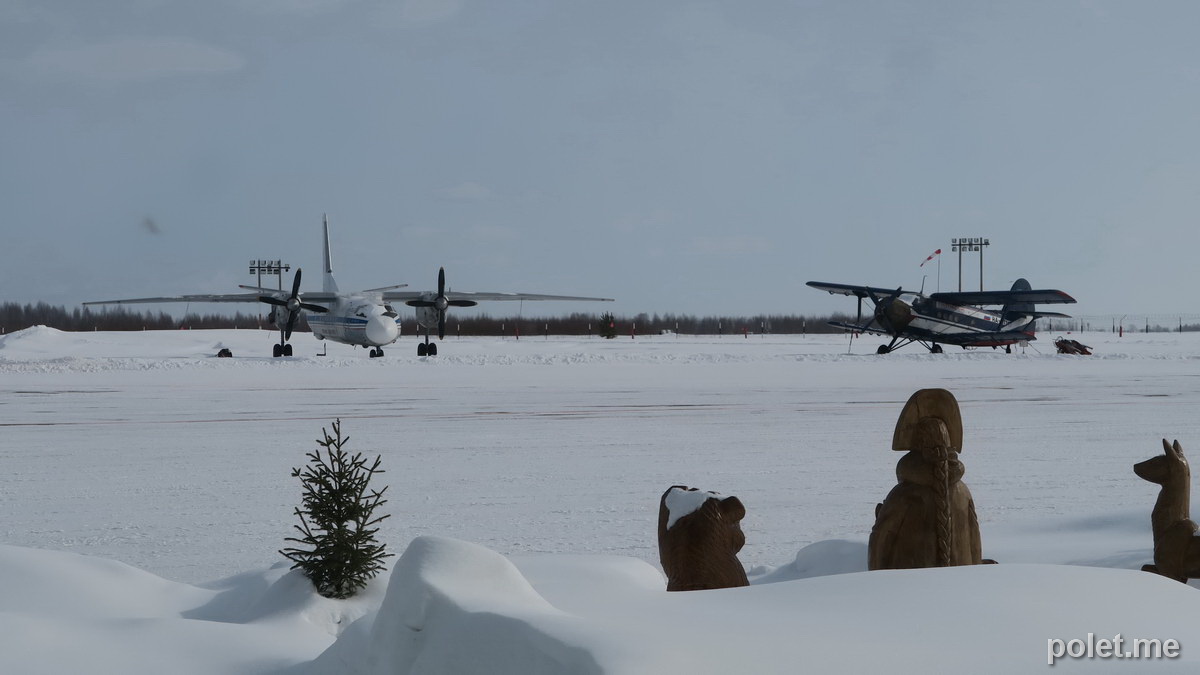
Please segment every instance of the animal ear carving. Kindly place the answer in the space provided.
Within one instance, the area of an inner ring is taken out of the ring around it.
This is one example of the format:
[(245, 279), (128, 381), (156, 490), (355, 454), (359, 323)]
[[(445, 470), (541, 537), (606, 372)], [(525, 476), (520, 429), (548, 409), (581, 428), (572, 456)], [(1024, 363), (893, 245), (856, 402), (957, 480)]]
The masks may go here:
[(1133, 465), (1135, 474), (1147, 481), (1162, 486), (1152, 511), (1151, 519), (1154, 542), (1154, 564), (1142, 566), (1142, 570), (1153, 572), (1186, 583), (1187, 579), (1200, 577), (1200, 537), (1196, 536), (1197, 524), (1190, 519), (1190, 468), (1178, 439), (1170, 444), (1163, 438), (1164, 453)]
[(660, 497), (658, 536), (660, 561), (668, 580), (667, 591), (699, 590), (745, 586), (749, 584), (744, 568), (735, 555), (746, 542), (740, 523), (747, 511), (739, 499), (676, 484)]
[(896, 465), (898, 483), (875, 509), (876, 520), (868, 542), (868, 568), (872, 570), (935, 567), (983, 563), (982, 552), (977, 518), (970, 490), (960, 481), (965, 469), (958, 457), (962, 449), (963, 428), (958, 404), (952, 393), (944, 389), (925, 389), (913, 393), (900, 414), (893, 437), (892, 450), (908, 450)]

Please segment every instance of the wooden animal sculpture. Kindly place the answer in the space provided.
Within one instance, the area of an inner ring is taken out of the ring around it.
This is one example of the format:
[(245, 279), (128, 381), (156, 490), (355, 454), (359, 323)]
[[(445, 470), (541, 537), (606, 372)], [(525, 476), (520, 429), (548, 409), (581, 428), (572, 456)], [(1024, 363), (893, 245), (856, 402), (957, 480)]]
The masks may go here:
[(902, 411), (894, 433), (892, 449), (909, 451), (897, 463), (897, 484), (876, 508), (876, 520), (868, 542), (868, 566), (869, 570), (937, 567), (983, 563), (977, 516), (969, 489), (960, 481), (965, 470), (958, 458), (962, 445), (962, 423), (957, 401), (949, 391), (942, 389), (924, 389), (913, 394)]
[(745, 586), (749, 584), (745, 570), (735, 554), (744, 546), (745, 538), (740, 523), (746, 512), (742, 503), (735, 497), (700, 491), (690, 487), (676, 485), (667, 490), (660, 499), (658, 534), (660, 561), (668, 579), (667, 591), (702, 590)]
[(1154, 564), (1142, 566), (1143, 570), (1157, 573), (1184, 583), (1191, 577), (1200, 577), (1200, 537), (1196, 536), (1197, 524), (1190, 519), (1190, 468), (1179, 442), (1169, 444), (1163, 439), (1164, 454), (1133, 465), (1134, 471), (1139, 477), (1161, 486), (1160, 492), (1152, 511), (1151, 518), (1154, 542)]

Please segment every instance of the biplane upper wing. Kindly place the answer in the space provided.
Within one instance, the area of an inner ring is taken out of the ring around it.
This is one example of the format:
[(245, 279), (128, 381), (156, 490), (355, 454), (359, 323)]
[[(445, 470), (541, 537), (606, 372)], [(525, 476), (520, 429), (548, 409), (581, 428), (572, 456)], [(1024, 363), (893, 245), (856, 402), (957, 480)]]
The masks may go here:
[(832, 294), (852, 295), (861, 298), (865, 298), (875, 296), (889, 296), (895, 293), (896, 289), (873, 287), (858, 285), (843, 284), (814, 281), (809, 281), (806, 285), (817, 289), (826, 291)]
[(1047, 289), (1043, 290), (1014, 290), (994, 291), (942, 292), (934, 293), (929, 296), (932, 300), (960, 305), (1003, 305), (1013, 303), (1055, 304), (1067, 304), (1077, 302), (1072, 296), (1060, 290)]

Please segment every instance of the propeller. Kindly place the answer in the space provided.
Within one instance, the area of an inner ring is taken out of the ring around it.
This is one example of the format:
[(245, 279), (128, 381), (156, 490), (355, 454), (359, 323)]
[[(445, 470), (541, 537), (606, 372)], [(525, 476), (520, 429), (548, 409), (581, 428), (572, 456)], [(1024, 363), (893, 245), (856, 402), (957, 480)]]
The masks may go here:
[(285, 301), (273, 296), (263, 295), (258, 298), (261, 302), (286, 309), (288, 314), (286, 320), (281, 328), (285, 342), (290, 338), (295, 324), (299, 317), (301, 309), (321, 313), (328, 312), (328, 308), (315, 304), (302, 302), (299, 297), (299, 291), (302, 275), (301, 269), (297, 268), (293, 283), (291, 294)]
[(873, 320), (879, 320), (880, 324), (888, 328), (889, 332), (896, 335), (912, 321), (914, 317), (911, 306), (898, 298), (903, 290), (899, 286), (896, 291), (881, 300), (872, 295), (872, 299), (876, 302), (875, 315)]
[(440, 267), (439, 270), (436, 296), (431, 300), (427, 299), (411, 300), (406, 302), (407, 305), (415, 307), (427, 307), (434, 308), (438, 315), (438, 339), (444, 339), (445, 331), (446, 314), (449, 307), (469, 307), (477, 305), (477, 302), (469, 300), (454, 300), (447, 297), (445, 291), (445, 274), (444, 267)]
[[(894, 292), (882, 296), (869, 289), (866, 290), (866, 297), (870, 298), (874, 305), (874, 311), (870, 320), (863, 326), (864, 330), (868, 330), (877, 323), (889, 333), (896, 334), (910, 323), (914, 317), (911, 306), (898, 298), (902, 292), (902, 287), (898, 287)], [(862, 325), (862, 303), (863, 295), (858, 295), (858, 308), (856, 324)]]

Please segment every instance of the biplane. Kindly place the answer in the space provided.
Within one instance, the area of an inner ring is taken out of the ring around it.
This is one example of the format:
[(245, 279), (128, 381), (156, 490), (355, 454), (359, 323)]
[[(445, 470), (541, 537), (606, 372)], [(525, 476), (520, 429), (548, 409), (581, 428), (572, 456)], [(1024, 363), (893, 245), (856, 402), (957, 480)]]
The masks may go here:
[[(889, 336), (892, 341), (876, 349), (879, 354), (889, 353), (914, 342), (923, 345), (933, 353), (941, 353), (943, 344), (958, 345), (964, 348), (987, 347), (1003, 347), (1011, 353), (1011, 345), (1035, 340), (1035, 325), (1038, 318), (1070, 318), (1066, 314), (1036, 310), (1038, 304), (1069, 304), (1077, 301), (1061, 290), (1036, 290), (1023, 278), (1017, 280), (1008, 291), (937, 292), (931, 294), (876, 287), (809, 281), (808, 286), (834, 294), (851, 295), (858, 297), (858, 309), (855, 322), (830, 321), (831, 325), (856, 333), (868, 333)], [(863, 299), (869, 299), (873, 305), (870, 320), (863, 322)]]

